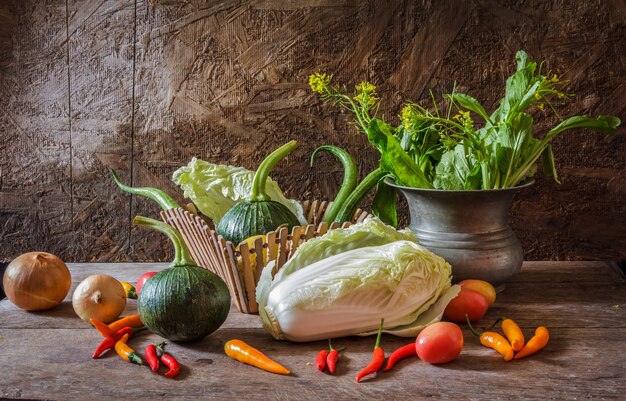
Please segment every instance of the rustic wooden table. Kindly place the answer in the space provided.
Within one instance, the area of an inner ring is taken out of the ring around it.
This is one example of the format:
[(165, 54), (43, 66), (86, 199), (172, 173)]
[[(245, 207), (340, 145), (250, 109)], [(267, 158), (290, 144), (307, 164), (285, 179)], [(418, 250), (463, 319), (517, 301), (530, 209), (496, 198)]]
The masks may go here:
[[(325, 342), (299, 344), (275, 341), (262, 329), (258, 316), (242, 314), (233, 309), (224, 325), (217, 331), (199, 342), (169, 344), (168, 349), (184, 366), (179, 377), (173, 380), (152, 372), (145, 366), (141, 367), (127, 363), (111, 352), (99, 360), (91, 360), (91, 352), (102, 339), (97, 331), (76, 317), (69, 299), (51, 311), (36, 313), (22, 311), (6, 300), (0, 301), (0, 398), (30, 399), (123, 400), (163, 399), (354, 400), (442, 398), (483, 399), (624, 399), (626, 395), (626, 312), (626, 279), (618, 269), (602, 262), (528, 262), (517, 279), (509, 284), (481, 323), (487, 325), (499, 316), (508, 316), (518, 321), (528, 337), (540, 323), (550, 328), (551, 342), (545, 350), (525, 360), (505, 362), (492, 350), (480, 346), (477, 339), (464, 327), (465, 346), (460, 358), (449, 364), (433, 366), (414, 359), (399, 363), (395, 369), (358, 384), (354, 380), (356, 373), (369, 362), (374, 338), (353, 337), (334, 340), (334, 345), (348, 347), (342, 354), (335, 377), (316, 371), (313, 363), (317, 351), (327, 346)], [(292, 376), (279, 376), (239, 363), (225, 356), (222, 350), (222, 341), (237, 337), (257, 347), (292, 370)], [(145, 271), (163, 269), (167, 264), (70, 264), (74, 286), (90, 274), (107, 273), (121, 280), (133, 282)], [(131, 345), (140, 352), (148, 343), (162, 340), (157, 335), (145, 332), (132, 339)], [(384, 334), (382, 344), (387, 353), (410, 340)], [(130, 300), (126, 313), (135, 312), (135, 302)]]

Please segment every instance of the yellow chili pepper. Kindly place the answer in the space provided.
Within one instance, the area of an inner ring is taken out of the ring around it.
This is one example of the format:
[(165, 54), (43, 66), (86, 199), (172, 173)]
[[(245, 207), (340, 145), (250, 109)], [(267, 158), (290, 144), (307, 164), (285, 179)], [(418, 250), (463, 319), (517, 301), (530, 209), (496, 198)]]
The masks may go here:
[(122, 282), (119, 283), (121, 283), (125, 291), (126, 297), (132, 299), (137, 299), (137, 296), (135, 287), (131, 284), (127, 282)]
[(499, 333), (487, 331), (479, 333), (475, 330), (471, 324), (467, 315), (466, 314), (466, 319), (469, 327), (472, 332), (475, 336), (479, 337), (481, 344), (487, 347), (491, 348), (495, 350), (503, 356), (504, 361), (508, 361), (512, 360), (514, 356), (514, 352), (509, 342), (501, 335)]
[(549, 338), (549, 332), (547, 328), (543, 326), (539, 326), (535, 331), (535, 334), (528, 342), (514, 357), (514, 359), (520, 359), (533, 354), (544, 348), (548, 344)]
[(503, 332), (510, 343), (512, 350), (516, 352), (520, 351), (524, 346), (524, 341), (525, 341), (523, 333), (518, 324), (511, 319), (503, 318), (501, 326)]
[(504, 361), (508, 361), (512, 360), (514, 356), (514, 352), (511, 346), (507, 340), (503, 336), (498, 333), (494, 332), (487, 332), (480, 333), (480, 340), (481, 344), (487, 347), (495, 349), (499, 353), (503, 356)]
[(255, 348), (240, 340), (234, 339), (227, 342), (226, 343), (224, 348), (226, 355), (240, 362), (254, 366), (269, 372), (286, 375), (290, 374), (289, 370), (266, 356)]
[(115, 345), (115, 349), (118, 354), (125, 360), (142, 366), (143, 361), (141, 357), (137, 355), (135, 351), (126, 344), (126, 342), (128, 339), (129, 335), (125, 334)]

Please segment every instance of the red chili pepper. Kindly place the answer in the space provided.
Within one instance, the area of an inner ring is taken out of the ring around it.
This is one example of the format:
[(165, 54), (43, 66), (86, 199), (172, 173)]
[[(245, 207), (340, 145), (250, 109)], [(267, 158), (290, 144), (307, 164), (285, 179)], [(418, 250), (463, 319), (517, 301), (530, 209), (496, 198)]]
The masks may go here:
[(180, 372), (180, 366), (177, 360), (171, 355), (164, 352), (164, 348), (167, 343), (161, 343), (156, 347), (162, 354), (160, 357), (160, 361), (170, 369), (164, 375), (169, 378), (173, 378), (177, 376)]
[(169, 368), (169, 371), (165, 373), (165, 377), (173, 378), (177, 376), (180, 372), (180, 366), (176, 359), (170, 355), (166, 353), (164, 353), (160, 358), (162, 363)]
[(331, 349), (331, 350), (328, 354), (326, 360), (327, 367), (330, 374), (334, 374), (336, 366), (337, 361), (339, 357), (339, 352), (335, 349)]
[(329, 338), (329, 347), (330, 351), (327, 356), (326, 361), (327, 367), (330, 374), (334, 374), (336, 366), (337, 361), (339, 357), (339, 351), (340, 351), (346, 348), (344, 347), (340, 347), (336, 349), (332, 347), (331, 341)]
[(319, 352), (316, 359), (316, 366), (317, 370), (321, 372), (325, 370), (328, 353), (328, 351), (324, 349)]
[(129, 334), (129, 338), (133, 332), (133, 328), (129, 326), (120, 329), (114, 333), (104, 339), (98, 346), (94, 352), (92, 358), (97, 359), (106, 351), (113, 348), (117, 342), (126, 334)]
[(416, 350), (416, 346), (415, 341), (411, 343), (406, 345), (399, 348), (392, 353), (388, 359), (387, 364), (384, 369), (384, 371), (388, 371), (392, 369), (397, 362), (408, 357), (417, 355)]
[(372, 359), (369, 365), (359, 372), (356, 378), (357, 384), (364, 377), (368, 375), (372, 374), (378, 371), (382, 366), (384, 362), (385, 356), (383, 349), (379, 346), (383, 327), (384, 319), (381, 319), (381, 322), (376, 341), (375, 346), (373, 353)]
[(159, 371), (158, 370), (159, 366), (159, 358), (157, 354), (157, 348), (154, 344), (150, 344), (146, 347), (145, 352), (145, 356), (146, 360), (153, 372)]

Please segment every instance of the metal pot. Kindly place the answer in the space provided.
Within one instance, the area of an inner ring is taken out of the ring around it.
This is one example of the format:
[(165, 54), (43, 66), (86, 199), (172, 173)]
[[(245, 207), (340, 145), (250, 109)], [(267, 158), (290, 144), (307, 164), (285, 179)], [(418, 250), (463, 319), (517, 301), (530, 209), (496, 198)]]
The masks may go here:
[(478, 279), (487, 281), (496, 287), (496, 291), (502, 291), (506, 282), (520, 271), (523, 260), (523, 251), (520, 243), (507, 222), (507, 218), (514, 195), (520, 190), (532, 185), (534, 180), (515, 187), (495, 190), (443, 190), (412, 188), (397, 185), (388, 178), (384, 181), (392, 187), (399, 189), (407, 199), (410, 213), (410, 228), (422, 245), (445, 259), (452, 266), (453, 280), (457, 282), (466, 279)]

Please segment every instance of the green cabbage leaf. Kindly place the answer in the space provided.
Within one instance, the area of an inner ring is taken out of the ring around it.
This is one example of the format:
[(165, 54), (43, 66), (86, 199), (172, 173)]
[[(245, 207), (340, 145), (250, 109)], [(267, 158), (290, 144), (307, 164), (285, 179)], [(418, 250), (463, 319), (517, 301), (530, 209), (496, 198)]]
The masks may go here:
[[(224, 214), (238, 202), (246, 200), (251, 194), (253, 179), (255, 172), (239, 167), (209, 163), (194, 157), (187, 165), (180, 168), (174, 172), (172, 180), (184, 191), (184, 196), (192, 201), (201, 212), (212, 220), (216, 226)], [(298, 218), (301, 224), (307, 224), (303, 213), (302, 207), (297, 200), (287, 199), (283, 194), (277, 183), (269, 177), (266, 184), (266, 192), (271, 199), (288, 207)]]

